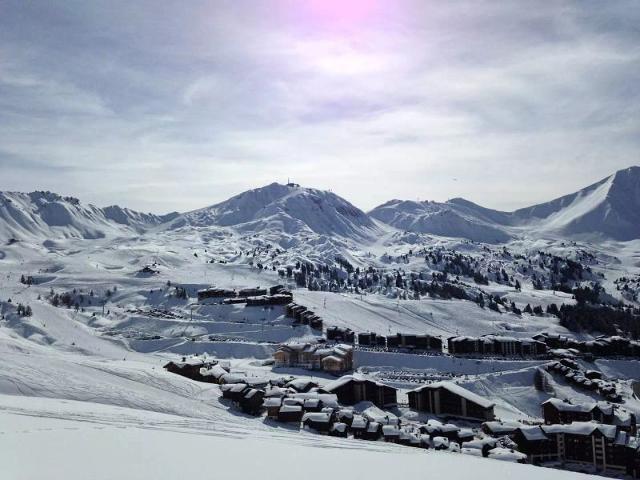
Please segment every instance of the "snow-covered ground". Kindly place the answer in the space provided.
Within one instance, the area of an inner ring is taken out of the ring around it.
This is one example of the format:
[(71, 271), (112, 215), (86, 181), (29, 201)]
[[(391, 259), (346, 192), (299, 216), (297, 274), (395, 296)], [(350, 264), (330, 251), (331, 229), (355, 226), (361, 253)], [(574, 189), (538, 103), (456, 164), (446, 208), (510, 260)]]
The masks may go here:
[[(333, 262), (337, 255), (364, 269), (371, 267), (383, 272), (421, 272), (428, 276), (438, 271), (417, 250), (435, 248), (473, 256), (481, 267), (504, 268), (522, 281), (522, 289), (493, 281), (479, 287), (468, 278), (460, 279), (467, 288), (523, 305), (572, 304), (571, 295), (535, 288), (500, 248), (454, 238), (398, 230), (371, 218), (337, 196), (310, 189), (272, 185), (197, 212), (164, 216), (141, 214), (116, 207), (101, 209), (50, 194), (1, 194), (0, 203), (0, 450), (3, 478), (36, 478), (45, 470), (50, 478), (171, 478), (214, 470), (230, 478), (291, 476), (297, 473), (311, 479), (329, 475), (380, 478), (391, 476), (439, 474), (463, 479), (471, 469), (483, 478), (492, 475), (546, 475), (568, 479), (572, 474), (444, 453), (321, 437), (239, 414), (221, 400), (218, 386), (199, 383), (165, 372), (161, 365), (184, 354), (198, 353), (229, 361), (234, 370), (251, 377), (274, 377), (281, 374), (312, 375), (305, 371), (273, 369), (261, 361), (270, 358), (278, 343), (320, 335), (305, 326), (293, 326), (283, 309), (197, 303), (196, 290), (211, 285), (235, 289), (283, 283), (293, 290), (295, 301), (312, 309), (328, 324), (381, 334), (424, 333), (440, 336), (498, 334), (526, 338), (543, 331), (570, 334), (553, 315), (519, 314), (482, 308), (474, 301), (424, 297), (405, 299), (395, 288), (373, 288), (365, 292), (334, 293), (296, 288), (293, 278), (278, 276), (277, 269), (300, 260)], [(354, 363), (366, 374), (389, 382), (401, 389), (401, 397), (426, 378), (454, 377), (469, 389), (494, 401), (499, 418), (538, 420), (541, 402), (550, 396), (533, 388), (533, 376), (543, 360), (491, 359), (481, 360), (390, 352), (357, 351)], [(511, 229), (508, 249), (531, 260), (539, 250), (571, 257), (584, 250), (594, 257), (591, 275), (616, 296), (615, 278), (637, 274), (640, 266), (640, 241), (574, 244), (550, 237), (531, 237)], [(621, 379), (625, 404), (640, 414), (640, 404), (631, 394), (631, 381), (640, 379), (638, 360), (597, 360), (594, 366), (610, 377)], [(616, 186), (613, 180), (567, 201), (573, 210), (603, 196), (599, 190)], [(556, 379), (551, 386), (558, 397), (581, 400), (593, 398)], [(55, 296), (71, 298), (71, 307), (51, 305)], [(565, 229), (568, 220), (552, 209), (553, 220)], [(17, 305), (29, 305), (32, 316), (18, 316)], [(493, 213), (475, 210), (485, 226)], [(327, 382), (329, 376), (313, 374), (316, 381)], [(415, 414), (402, 407), (397, 413), (409, 417)], [(33, 279), (31, 286), (20, 281), (22, 276)], [(36, 450), (38, 461), (25, 461)], [(141, 272), (149, 264), (157, 273)]]

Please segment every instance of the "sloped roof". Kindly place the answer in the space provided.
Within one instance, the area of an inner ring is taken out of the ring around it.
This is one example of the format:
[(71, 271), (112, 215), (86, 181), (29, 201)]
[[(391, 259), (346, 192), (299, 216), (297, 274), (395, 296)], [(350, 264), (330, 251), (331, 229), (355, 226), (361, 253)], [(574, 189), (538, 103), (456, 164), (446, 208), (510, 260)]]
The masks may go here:
[(524, 426), (519, 428), (519, 431), (523, 434), (524, 438), (530, 441), (546, 440), (548, 438), (543, 429), (539, 426)]
[(394, 388), (388, 386), (381, 382), (376, 381), (362, 376), (357, 374), (352, 375), (346, 375), (339, 378), (327, 384), (323, 387), (325, 391), (331, 392), (353, 381), (354, 382), (362, 383), (363, 382), (369, 382), (374, 384), (379, 387)]
[(410, 392), (420, 392), (426, 389), (433, 390), (442, 388), (469, 401), (478, 405), (483, 408), (490, 408), (496, 405), (495, 403), (468, 390), (460, 385), (447, 381), (440, 381), (424, 385), (415, 389)]

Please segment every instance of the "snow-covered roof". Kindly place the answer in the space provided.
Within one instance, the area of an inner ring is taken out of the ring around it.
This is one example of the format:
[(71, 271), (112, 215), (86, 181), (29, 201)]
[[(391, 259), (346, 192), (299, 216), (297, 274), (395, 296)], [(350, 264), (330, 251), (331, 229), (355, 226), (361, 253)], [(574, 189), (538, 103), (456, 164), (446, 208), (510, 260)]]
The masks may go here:
[(259, 390), (255, 389), (251, 388), (253, 389), (249, 389), (244, 395), (244, 398), (248, 399), (260, 394), (261, 393), (263, 393)]
[(509, 433), (514, 431), (521, 425), (516, 422), (493, 421), (483, 422), (483, 426), (492, 433), (501, 435)]
[(380, 424), (377, 422), (370, 422), (367, 426), (367, 432), (372, 433), (378, 431), (379, 427), (380, 429)]
[(486, 437), (481, 439), (476, 439), (463, 443), (462, 446), (464, 448), (473, 449), (477, 449), (481, 450), (486, 445), (494, 448), (497, 443), (497, 439), (490, 437)]
[(310, 399), (314, 399), (322, 401), (325, 406), (338, 406), (338, 400), (336, 394), (323, 394), (315, 392), (309, 392), (305, 393), (297, 393), (289, 395), (290, 398), (296, 399), (301, 401), (305, 401)]
[(445, 437), (439, 436), (437, 436), (432, 439), (433, 446), (436, 447), (442, 446), (448, 448), (450, 443), (449, 441), (450, 440)]
[(392, 388), (380, 382), (366, 378), (361, 375), (357, 374), (351, 375), (346, 375), (339, 378), (327, 384), (323, 387), (325, 391), (331, 392), (351, 382), (358, 382), (356, 383), (368, 382), (374, 384), (379, 387), (383, 387)]
[(342, 433), (344, 433), (347, 429), (347, 424), (341, 422), (337, 422), (333, 424), (331, 428), (332, 431), (336, 431)]
[(515, 462), (523, 461), (527, 458), (526, 454), (516, 451), (516, 450), (497, 447), (489, 451), (489, 458), (497, 460)]
[(588, 413), (593, 411), (596, 407), (606, 415), (611, 415), (613, 412), (613, 405), (606, 402), (595, 402), (579, 403), (575, 404), (568, 401), (564, 401), (557, 398), (551, 398), (541, 404), (543, 405), (550, 404), (559, 411), (566, 412)]
[(331, 414), (323, 412), (306, 412), (302, 418), (302, 422), (309, 421), (317, 423), (329, 423), (331, 420)]
[(243, 376), (236, 374), (225, 373), (225, 374), (218, 378), (222, 381), (227, 384), (232, 384), (245, 383), (247, 379)]
[(413, 392), (420, 392), (426, 389), (434, 390), (442, 388), (469, 401), (478, 405), (483, 408), (490, 408), (496, 405), (495, 403), (468, 390), (460, 385), (447, 381), (442, 381), (424, 385), (411, 391)]
[(302, 406), (300, 405), (288, 405), (284, 404), (280, 409), (279, 412), (282, 413), (288, 413), (301, 412), (302, 410)]
[(351, 426), (353, 428), (365, 428), (367, 425), (367, 419), (360, 415), (354, 415), (353, 420)]
[(525, 439), (530, 441), (534, 441), (547, 440), (548, 438), (543, 429), (539, 426), (523, 426), (519, 428), (519, 430)]
[(590, 421), (588, 422), (574, 422), (570, 424), (561, 424), (545, 425), (541, 427), (545, 433), (550, 434), (564, 433), (578, 435), (592, 435), (597, 429), (605, 436), (611, 439), (616, 438), (617, 427), (614, 425), (606, 425)]
[(221, 365), (217, 364), (215, 365), (214, 365), (209, 368), (201, 368), (200, 370), (200, 374), (205, 377), (210, 376), (215, 378), (219, 378), (228, 373)]
[(317, 386), (317, 383), (307, 379), (296, 379), (287, 383), (287, 387), (289, 387), (293, 388), (297, 390), (302, 390), (315, 386)]
[(393, 425), (383, 425), (382, 429), (383, 435), (388, 436), (398, 436), (400, 435), (400, 431), (397, 426)]
[(282, 404), (282, 399), (279, 397), (269, 397), (264, 400), (263, 405), (266, 408), (280, 407)]

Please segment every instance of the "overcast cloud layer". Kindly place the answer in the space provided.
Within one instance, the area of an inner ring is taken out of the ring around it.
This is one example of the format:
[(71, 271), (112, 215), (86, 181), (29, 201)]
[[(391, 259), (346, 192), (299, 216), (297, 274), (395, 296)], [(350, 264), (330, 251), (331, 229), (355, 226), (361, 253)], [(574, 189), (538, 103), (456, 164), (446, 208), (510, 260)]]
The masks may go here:
[(568, 193), (640, 161), (640, 2), (482, 1), (457, 2), (336, 0), (290, 1), (44, 1), (0, 1), (0, 190), (49, 189), (100, 205), (117, 204), (147, 211), (189, 210), (217, 202), (246, 189), (289, 178), (304, 185), (333, 190), (365, 210), (392, 198), (441, 200), (461, 196), (493, 208), (513, 209)]

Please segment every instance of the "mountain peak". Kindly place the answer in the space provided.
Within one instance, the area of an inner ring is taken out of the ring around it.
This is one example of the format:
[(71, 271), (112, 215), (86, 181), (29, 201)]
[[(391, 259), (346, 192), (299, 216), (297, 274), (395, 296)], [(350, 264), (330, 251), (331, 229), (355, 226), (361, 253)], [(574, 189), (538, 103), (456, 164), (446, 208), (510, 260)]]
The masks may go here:
[(302, 186), (292, 183), (284, 185), (275, 182), (265, 186), (243, 192), (215, 205), (184, 214), (173, 225), (178, 227), (186, 224), (197, 227), (220, 226), (233, 227), (243, 231), (263, 231), (282, 232), (286, 234), (309, 233), (362, 239), (371, 237), (379, 229), (369, 216), (346, 200), (331, 192)]

